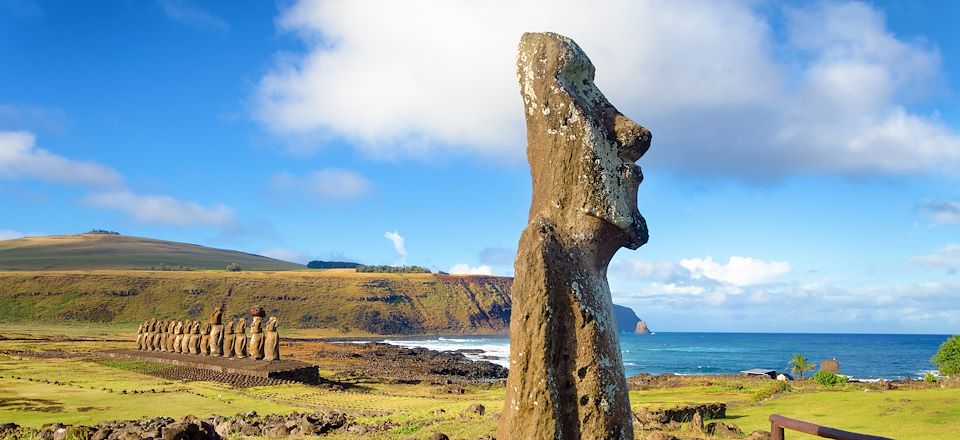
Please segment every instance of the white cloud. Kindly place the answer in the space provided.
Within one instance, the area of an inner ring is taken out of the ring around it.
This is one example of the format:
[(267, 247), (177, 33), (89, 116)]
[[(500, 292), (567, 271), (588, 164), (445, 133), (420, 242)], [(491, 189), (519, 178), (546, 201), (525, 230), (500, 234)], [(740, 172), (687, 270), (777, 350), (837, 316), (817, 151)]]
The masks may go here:
[(305, 253), (300, 251), (284, 248), (272, 248), (270, 249), (265, 249), (260, 251), (259, 254), (267, 257), (290, 262), (305, 264), (312, 258)]
[(92, 162), (77, 161), (54, 154), (35, 146), (35, 137), (32, 133), (17, 131), (0, 131), (0, 178), (7, 178), (11, 179), (24, 178), (96, 188), (115, 187), (121, 184), (123, 179), (116, 171), (109, 167)]
[(668, 261), (654, 261), (631, 259), (627, 259), (614, 262), (612, 268), (615, 273), (625, 276), (630, 276), (648, 279), (664, 281), (672, 279), (677, 276), (678, 264)]
[(400, 260), (399, 264), (405, 264), (407, 253), (405, 246), (405, 238), (396, 231), (392, 232), (385, 232), (384, 237), (392, 242), (394, 248), (399, 255), (400, 256)]
[(351, 170), (335, 168), (326, 168), (319, 170), (312, 171), (303, 176), (298, 176), (288, 173), (279, 173), (271, 178), (270, 185), (275, 192), (293, 192), (301, 194), (315, 201), (322, 203), (336, 201), (344, 201), (357, 199), (372, 193), (372, 183), (365, 177)]
[(960, 224), (960, 202), (946, 201), (928, 199), (920, 202), (919, 207), (920, 211), (932, 218), (933, 221), (938, 224)]
[(8, 240), (26, 237), (26, 236), (31, 235), (23, 232), (11, 230), (6, 230), (0, 229), (0, 240)]
[(137, 194), (127, 190), (119, 190), (93, 193), (84, 198), (84, 203), (94, 207), (118, 210), (129, 214), (135, 221), (146, 224), (156, 224), (176, 226), (193, 226), (197, 225), (224, 226), (231, 226), (234, 221), (234, 211), (225, 205), (218, 203), (208, 206), (203, 206), (195, 202), (180, 200), (166, 195), (145, 195)]
[[(936, 116), (907, 112), (904, 102), (922, 98), (915, 90), (929, 91), (942, 75), (938, 50), (919, 39), (906, 41), (888, 31), (882, 13), (865, 3), (813, 3), (772, 13), (754, 2), (613, 0), (586, 8), (573, 0), (516, 2), (424, 0), (416, 8), (401, 2), (300, 0), (284, 11), (278, 21), (280, 28), (298, 34), (309, 50), (297, 57), (286, 56), (259, 82), (255, 114), (270, 130), (287, 137), (341, 136), (354, 140), (357, 147), (376, 157), (428, 155), (437, 151), (469, 153), (518, 162), (523, 159), (524, 131), (514, 67), (516, 46), (522, 32), (552, 30), (574, 38), (596, 62), (598, 85), (620, 109), (654, 131), (654, 146), (646, 162), (689, 174), (771, 178), (805, 172), (847, 175), (924, 173), (956, 170), (960, 164), (960, 137)], [(772, 16), (784, 16), (783, 29), (775, 29)]]
[(452, 266), (448, 271), (448, 273), (453, 274), (476, 275), (494, 275), (491, 266), (487, 265), (482, 265), (474, 267), (464, 263), (457, 263)]
[(960, 272), (960, 244), (948, 244), (941, 250), (934, 254), (916, 257), (911, 260), (912, 264), (924, 267), (945, 270), (950, 274), (955, 274)]
[(167, 17), (175, 21), (191, 26), (195, 27), (220, 31), (225, 31), (229, 29), (229, 24), (220, 17), (191, 4), (188, 0), (157, 0)]
[(695, 279), (704, 278), (740, 286), (766, 283), (790, 272), (792, 268), (788, 262), (780, 261), (768, 262), (747, 257), (732, 256), (726, 264), (717, 263), (708, 255), (705, 259), (695, 258), (681, 260), (679, 264), (690, 272), (691, 278)]

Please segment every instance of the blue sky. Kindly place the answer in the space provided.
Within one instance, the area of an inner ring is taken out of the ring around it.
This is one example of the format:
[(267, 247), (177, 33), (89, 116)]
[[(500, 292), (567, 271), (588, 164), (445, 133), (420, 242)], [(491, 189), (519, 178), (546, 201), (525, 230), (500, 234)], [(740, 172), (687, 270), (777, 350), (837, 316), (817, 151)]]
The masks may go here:
[(960, 39), (952, 21), (960, 12), (955, 2), (705, 2), (607, 1), (587, 11), (575, 3), (424, 1), (412, 2), (336, 1), (233, 2), (161, 1), (59, 2), (0, 0), (0, 238), (74, 233), (96, 228), (259, 253), (289, 260), (344, 259), (380, 264), (415, 264), (452, 272), (511, 274), (516, 243), (526, 220), (531, 188), (525, 159), (522, 111), (512, 63), (520, 33), (551, 29), (576, 39), (597, 65), (597, 84), (615, 106), (654, 132), (653, 148), (641, 161), (645, 176), (638, 202), (651, 228), (651, 242), (636, 252), (621, 250), (608, 271), (615, 302), (628, 305), (659, 331), (793, 331), (956, 333), (960, 324), (960, 107)]

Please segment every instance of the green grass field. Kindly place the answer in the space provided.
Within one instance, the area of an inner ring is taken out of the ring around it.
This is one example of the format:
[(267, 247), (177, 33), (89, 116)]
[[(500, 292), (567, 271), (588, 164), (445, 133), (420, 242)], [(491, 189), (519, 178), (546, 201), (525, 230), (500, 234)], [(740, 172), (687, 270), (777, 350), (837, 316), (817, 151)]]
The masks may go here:
[[(355, 391), (334, 391), (306, 385), (288, 385), (239, 389), (210, 382), (173, 382), (145, 374), (151, 368), (164, 368), (155, 364), (120, 361), (97, 362), (75, 359), (28, 359), (0, 355), (0, 421), (11, 421), (28, 426), (39, 426), (45, 423), (93, 424), (105, 420), (168, 416), (223, 414), (227, 415), (254, 410), (261, 414), (334, 409), (357, 415), (362, 422), (372, 424), (390, 421), (397, 423), (396, 428), (369, 438), (403, 438), (443, 432), (454, 438), (476, 438), (481, 435), (493, 435), (496, 423), (494, 415), (500, 411), (504, 392), (502, 388), (486, 389), (468, 386), (465, 394), (447, 394), (441, 386), (392, 384), (361, 381)], [(689, 403), (728, 402), (728, 419), (748, 431), (769, 429), (767, 418), (774, 413), (840, 428), (897, 438), (924, 439), (955, 438), (960, 427), (960, 389), (932, 389), (865, 392), (861, 390), (835, 391), (814, 390), (811, 386), (755, 405), (750, 402), (752, 387), (737, 388), (720, 385), (631, 392), (631, 401), (635, 409)], [(472, 403), (481, 403), (489, 409), (484, 416), (461, 417), (460, 413)], [(792, 432), (787, 438), (810, 438)], [(341, 438), (354, 438), (344, 433)]]

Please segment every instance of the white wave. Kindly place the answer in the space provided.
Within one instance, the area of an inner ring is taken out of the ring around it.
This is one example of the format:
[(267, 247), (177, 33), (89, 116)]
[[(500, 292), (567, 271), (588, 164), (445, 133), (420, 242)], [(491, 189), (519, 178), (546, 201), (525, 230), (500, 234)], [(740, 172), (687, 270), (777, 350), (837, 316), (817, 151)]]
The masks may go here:
[(419, 347), (439, 351), (476, 350), (481, 350), (481, 353), (463, 353), (468, 359), (480, 361), (488, 361), (505, 367), (509, 367), (509, 341), (505, 339), (498, 339), (481, 338), (473, 339), (445, 338), (441, 337), (433, 339), (418, 339), (408, 340), (386, 339), (381, 342), (408, 348)]

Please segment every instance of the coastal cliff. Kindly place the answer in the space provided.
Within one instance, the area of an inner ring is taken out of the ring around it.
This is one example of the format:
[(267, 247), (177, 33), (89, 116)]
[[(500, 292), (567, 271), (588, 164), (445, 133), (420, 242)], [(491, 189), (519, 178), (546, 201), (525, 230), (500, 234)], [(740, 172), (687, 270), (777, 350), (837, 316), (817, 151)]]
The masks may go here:
[(647, 326), (645, 322), (641, 320), (636, 324), (635, 331), (634, 333), (639, 334), (648, 335), (652, 333)]
[[(270, 272), (166, 271), (106, 270), (102, 271), (32, 271), (0, 272), (0, 322), (53, 322), (138, 323), (148, 319), (197, 318), (208, 315), (213, 307), (225, 305), (225, 320), (242, 314), (251, 304), (260, 304), (286, 328), (327, 328), (348, 332), (357, 331), (376, 334), (505, 334), (508, 330), (512, 306), (510, 296), (513, 281), (511, 277), (426, 274), (390, 274), (358, 273), (351, 269)], [(626, 319), (618, 326), (621, 332), (630, 332), (639, 320), (630, 308), (617, 306), (618, 314)]]

